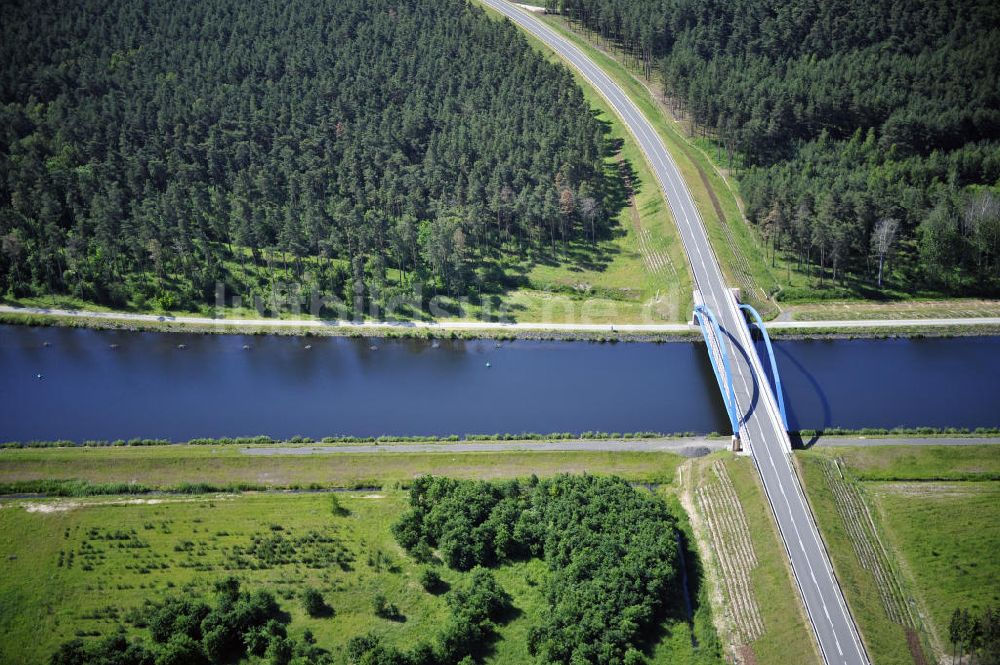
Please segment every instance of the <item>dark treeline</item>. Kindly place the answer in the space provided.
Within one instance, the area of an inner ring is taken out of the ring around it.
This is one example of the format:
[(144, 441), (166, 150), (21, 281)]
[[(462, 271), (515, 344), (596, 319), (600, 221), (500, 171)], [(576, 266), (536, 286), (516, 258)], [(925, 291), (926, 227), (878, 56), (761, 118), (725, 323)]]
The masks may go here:
[(492, 277), (474, 268), (498, 254), (521, 256), (575, 240), (592, 240), (606, 231), (601, 131), (567, 69), (544, 62), (510, 24), (497, 23), (460, 0), (209, 1), (193, 3), (128, 0), (15, 0), (0, 7), (0, 280), (0, 296), (63, 293), (114, 305), (186, 307), (212, 300), (217, 281), (245, 296), (268, 291), (282, 277), (353, 303), (357, 279), (382, 289), (416, 285), (460, 295)]
[(949, 623), (949, 639), (952, 644), (952, 663), (966, 662), (966, 654), (970, 656), (969, 661), (981, 665), (1000, 665), (1000, 610), (988, 606), (978, 615), (967, 608), (955, 608)]
[(550, 0), (549, 4), (621, 48), (627, 59), (660, 76), (667, 96), (689, 113), (698, 131), (717, 140), (739, 172), (748, 215), (776, 250), (785, 252), (802, 267), (811, 267), (820, 281), (829, 278), (865, 291), (887, 285), (908, 292), (923, 289), (996, 294), (1000, 288), (1000, 71), (1000, 5), (989, 0), (903, 0), (893, 3), (846, 0)]

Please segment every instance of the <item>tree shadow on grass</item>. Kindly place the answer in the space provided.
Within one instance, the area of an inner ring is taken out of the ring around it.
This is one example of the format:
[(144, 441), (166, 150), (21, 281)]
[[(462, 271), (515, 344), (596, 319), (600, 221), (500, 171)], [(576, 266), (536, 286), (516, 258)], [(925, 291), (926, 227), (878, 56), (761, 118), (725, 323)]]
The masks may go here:
[[(497, 644), (500, 640), (499, 634), (495, 632), (487, 641), (478, 645), (472, 651), (473, 656), (477, 662), (482, 662), (496, 655), (496, 648)], [(497, 617), (495, 623), (498, 626), (504, 626), (524, 615), (524, 611), (513, 605), (512, 605)]]
[(637, 646), (646, 656), (651, 658), (657, 646), (671, 637), (679, 624), (687, 624), (692, 648), (697, 651), (700, 647), (693, 619), (701, 607), (703, 571), (701, 561), (693, 544), (687, 538), (683, 531), (679, 531), (679, 552), (683, 558), (683, 568), (678, 564), (677, 576), (667, 599), (649, 631)]
[(324, 601), (322, 607), (319, 608), (313, 611), (310, 615), (313, 618), (331, 618), (335, 616), (335, 612), (334, 608)]

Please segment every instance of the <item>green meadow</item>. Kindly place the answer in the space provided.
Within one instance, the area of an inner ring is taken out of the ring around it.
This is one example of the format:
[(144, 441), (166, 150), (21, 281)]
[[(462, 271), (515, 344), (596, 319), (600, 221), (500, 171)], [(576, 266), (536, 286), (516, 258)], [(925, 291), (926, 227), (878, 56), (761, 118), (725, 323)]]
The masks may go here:
[(957, 607), (979, 612), (987, 606), (1000, 606), (1000, 530), (1000, 452), (995, 445), (815, 449), (797, 454), (808, 495), (848, 601), (874, 663), (912, 663), (913, 644), (918, 641), (928, 661), (951, 655), (947, 623)]

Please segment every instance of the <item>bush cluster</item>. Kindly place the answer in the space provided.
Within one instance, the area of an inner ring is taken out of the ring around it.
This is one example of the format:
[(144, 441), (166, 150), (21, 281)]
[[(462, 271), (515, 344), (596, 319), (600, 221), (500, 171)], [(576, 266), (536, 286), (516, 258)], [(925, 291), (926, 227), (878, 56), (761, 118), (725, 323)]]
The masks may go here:
[(281, 611), (273, 595), (265, 591), (248, 592), (241, 589), (240, 580), (230, 577), (216, 583), (217, 598), (214, 606), (186, 597), (172, 596), (159, 603), (148, 602), (144, 608), (136, 612), (136, 625), (148, 627), (152, 641), (150, 647), (139, 641), (130, 641), (121, 633), (88, 643), (78, 639), (62, 644), (50, 660), (50, 665), (211, 665), (236, 662), (247, 656), (263, 657), (271, 665), (288, 665), (294, 659), (304, 665), (325, 665), (332, 662), (328, 653), (316, 647), (310, 633), (299, 643), (287, 636), (288, 614)]
[[(423, 642), (406, 652), (383, 644), (378, 636), (372, 633), (349, 640), (347, 652), (352, 663), (360, 665), (472, 665), (475, 657), (480, 655), (496, 637), (496, 627), (510, 616), (512, 605), (511, 597), (497, 583), (491, 571), (480, 567), (474, 569), (465, 583), (446, 597), (450, 615), (434, 642)], [(377, 615), (381, 607), (395, 608), (380, 594), (375, 600)]]
[(565, 475), (542, 481), (492, 483), (429, 477), (418, 478), (410, 489), (410, 509), (392, 528), (398, 542), (412, 553), (436, 548), (450, 567), (463, 570), (537, 556), (546, 560), (550, 573), (545, 580), (548, 610), (529, 633), (529, 651), (543, 663), (619, 663), (641, 659), (638, 649), (657, 620), (680, 599), (676, 521), (662, 500), (635, 489), (623, 479)]

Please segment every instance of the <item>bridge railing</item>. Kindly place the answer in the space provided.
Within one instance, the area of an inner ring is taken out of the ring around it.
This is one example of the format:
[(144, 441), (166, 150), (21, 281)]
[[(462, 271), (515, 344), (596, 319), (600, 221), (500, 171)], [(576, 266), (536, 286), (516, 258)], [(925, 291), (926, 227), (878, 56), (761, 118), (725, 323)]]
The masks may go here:
[[(710, 360), (723, 398), (730, 421), (734, 438), (739, 436), (739, 414), (734, 385), (727, 352), (723, 343), (721, 330), (716, 318), (709, 307), (703, 304), (695, 306), (694, 315), (698, 322), (707, 346)], [(713, 345), (713, 336), (715, 341)]]
[(761, 332), (769, 358), (771, 370), (771, 374), (774, 382), (774, 392), (778, 402), (779, 410), (785, 430), (788, 431), (788, 421), (784, 401), (780, 377), (771, 341), (765, 325), (758, 312), (751, 306), (746, 304), (740, 303), (739, 308), (753, 317), (756, 326)]

